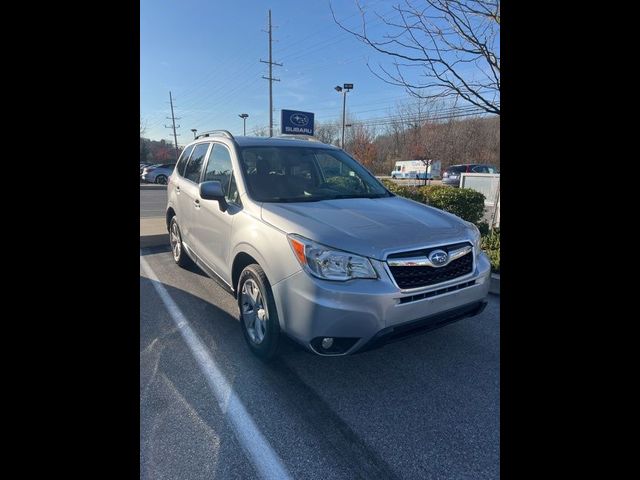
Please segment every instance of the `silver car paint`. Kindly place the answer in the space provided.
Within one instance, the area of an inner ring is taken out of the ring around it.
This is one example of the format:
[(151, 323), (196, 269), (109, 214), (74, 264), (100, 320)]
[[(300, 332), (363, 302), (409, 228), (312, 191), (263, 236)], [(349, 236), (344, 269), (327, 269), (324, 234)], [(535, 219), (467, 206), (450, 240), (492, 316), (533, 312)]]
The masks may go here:
[(400, 197), (369, 199), (365, 198), (330, 200), (318, 202), (291, 204), (264, 203), (262, 210), (262, 218), (268, 223), (288, 233), (296, 233), (325, 245), (376, 259), (384, 259), (387, 253), (400, 249), (409, 250), (419, 248), (426, 243), (446, 243), (453, 238), (464, 237), (467, 227), (459, 219), (434, 208)]
[[(199, 197), (197, 184), (181, 177), (174, 171), (168, 186), (168, 208), (176, 212), (187, 250), (233, 290), (232, 271), (234, 260), (242, 253), (250, 255), (261, 265), (272, 287), (282, 330), (308, 349), (310, 340), (319, 336), (354, 336), (362, 338), (347, 353), (356, 351), (381, 329), (391, 325), (407, 322), (482, 299), (488, 295), (490, 264), (485, 253), (474, 251), (475, 269), (467, 278), (403, 292), (394, 282), (385, 263), (386, 256), (394, 252), (468, 241), (473, 242), (473, 234), (465, 222), (452, 214), (400, 197), (369, 199), (343, 199), (304, 203), (263, 203), (253, 201), (247, 193), (234, 141), (218, 136), (198, 140), (193, 143), (210, 142), (221, 143), (229, 149), (242, 208), (233, 205), (225, 212), (221, 212), (216, 201), (204, 200)], [(328, 246), (369, 257), (379, 279), (358, 279), (341, 282), (322, 280), (305, 273), (296, 259), (287, 238), (286, 233), (295, 233)], [(476, 279), (475, 285), (460, 290), (412, 302), (399, 304), (400, 297), (433, 290)], [(331, 146), (298, 140), (240, 138), (243, 145), (303, 146), (309, 148), (336, 148)], [(194, 205), (197, 198), (201, 206)]]

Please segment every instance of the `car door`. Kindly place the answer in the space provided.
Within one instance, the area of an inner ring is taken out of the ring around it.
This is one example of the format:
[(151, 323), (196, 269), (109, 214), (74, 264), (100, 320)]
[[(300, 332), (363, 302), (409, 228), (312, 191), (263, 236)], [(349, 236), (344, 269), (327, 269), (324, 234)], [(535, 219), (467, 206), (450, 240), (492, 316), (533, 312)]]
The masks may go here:
[(199, 254), (191, 234), (191, 230), (196, 217), (196, 213), (200, 208), (199, 185), (202, 172), (202, 168), (211, 145), (210, 142), (196, 144), (186, 166), (182, 184), (180, 189), (179, 202), (179, 209), (180, 213), (179, 222), (183, 242), (197, 254)]
[(222, 144), (214, 143), (208, 159), (202, 181), (220, 181), (229, 207), (224, 212), (220, 210), (218, 201), (200, 199), (201, 208), (196, 211), (192, 225), (192, 237), (199, 255), (210, 268), (227, 283), (231, 284), (231, 274), (229, 262), (229, 243), (234, 216), (240, 211), (241, 207), (238, 195), (232, 163), (230, 150)]

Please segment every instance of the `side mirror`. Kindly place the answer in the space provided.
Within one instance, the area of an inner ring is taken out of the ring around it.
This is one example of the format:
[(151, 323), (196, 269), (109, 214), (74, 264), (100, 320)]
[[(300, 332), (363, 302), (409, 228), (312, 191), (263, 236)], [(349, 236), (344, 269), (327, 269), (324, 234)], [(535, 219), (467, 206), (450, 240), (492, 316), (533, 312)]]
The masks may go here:
[(200, 183), (199, 188), (199, 193), (201, 198), (205, 200), (215, 200), (219, 202), (219, 207), (222, 212), (226, 211), (228, 207), (222, 187), (221, 183), (218, 181), (208, 181)]

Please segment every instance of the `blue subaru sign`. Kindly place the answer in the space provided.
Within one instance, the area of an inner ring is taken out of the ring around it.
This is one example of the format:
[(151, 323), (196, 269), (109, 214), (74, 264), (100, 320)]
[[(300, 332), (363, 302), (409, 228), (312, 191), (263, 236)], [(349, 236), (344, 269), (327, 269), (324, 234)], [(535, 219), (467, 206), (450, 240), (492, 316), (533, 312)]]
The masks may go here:
[(309, 112), (286, 110), (282, 109), (281, 112), (281, 134), (314, 135), (314, 114)]

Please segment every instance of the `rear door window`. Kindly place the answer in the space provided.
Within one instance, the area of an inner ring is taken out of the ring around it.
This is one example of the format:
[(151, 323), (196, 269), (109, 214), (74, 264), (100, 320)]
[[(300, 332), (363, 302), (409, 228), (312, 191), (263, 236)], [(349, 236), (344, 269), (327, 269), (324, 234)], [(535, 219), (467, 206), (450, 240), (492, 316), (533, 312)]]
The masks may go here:
[(176, 168), (178, 172), (179, 175), (184, 176), (184, 174), (185, 168), (189, 159), (189, 157), (193, 149), (193, 145), (191, 145), (186, 148), (182, 153), (177, 164)]
[(189, 161), (186, 168), (184, 177), (189, 180), (195, 183), (199, 183), (200, 178), (204, 161), (208, 150), (209, 150), (210, 143), (200, 143), (195, 146), (193, 152)]

